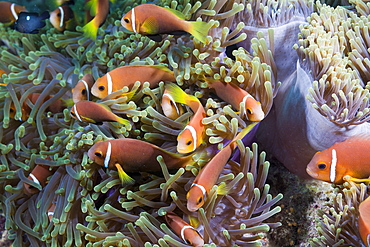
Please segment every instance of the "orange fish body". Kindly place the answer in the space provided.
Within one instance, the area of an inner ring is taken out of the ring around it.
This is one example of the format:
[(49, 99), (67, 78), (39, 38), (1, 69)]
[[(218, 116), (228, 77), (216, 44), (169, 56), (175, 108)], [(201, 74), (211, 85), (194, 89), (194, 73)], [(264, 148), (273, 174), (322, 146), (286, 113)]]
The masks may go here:
[(173, 212), (166, 212), (168, 213), (164, 216), (167, 223), (174, 232), (186, 243), (191, 245), (195, 247), (199, 247), (204, 246), (204, 241), (203, 239), (197, 231), (189, 224)]
[(135, 82), (139, 81), (143, 83), (148, 81), (150, 84), (150, 88), (156, 87), (160, 81), (176, 81), (173, 72), (166, 67), (162, 65), (129, 65), (119, 67), (107, 73), (103, 76), (97, 79), (91, 90), (93, 95), (99, 98), (103, 98), (115, 91), (120, 90), (126, 86), (131, 89)]
[(205, 127), (202, 122), (206, 115), (205, 110), (201, 103), (195, 96), (187, 94), (176, 84), (170, 83), (165, 85), (165, 89), (174, 101), (174, 103), (179, 103), (188, 105), (194, 113), (190, 121), (183, 131), (178, 135), (177, 140), (178, 141), (177, 150), (178, 152), (183, 154), (192, 152), (202, 144), (204, 140), (204, 133)]
[(82, 27), (82, 30), (86, 36), (92, 39), (96, 39), (97, 35), (98, 29), (104, 22), (109, 12), (109, 0), (90, 0), (88, 1), (87, 2), (87, 6), (90, 6), (90, 13), (94, 13), (91, 15), (94, 16), (87, 24)]
[(214, 90), (218, 97), (230, 104), (237, 110), (240, 110), (240, 104), (242, 101), (245, 105), (245, 110), (244, 114), (246, 115), (248, 120), (253, 121), (261, 121), (265, 115), (261, 107), (261, 103), (253, 98), (248, 92), (237, 86), (232, 83), (226, 83), (218, 81), (210, 82), (208, 84), (210, 88), (214, 89)]
[[(53, 170), (48, 169), (51, 167), (44, 165), (36, 165), (35, 167), (29, 175), (28, 178), (29, 179), (38, 184), (42, 187), (42, 188), (46, 186), (47, 182), (47, 178), (52, 175), (55, 171), (57, 169), (51, 169)], [(31, 185), (24, 183), (24, 190), (27, 195), (31, 195), (39, 192), (39, 190)]]
[(344, 141), (336, 143), (327, 149), (317, 152), (307, 166), (306, 171), (311, 177), (328, 182), (338, 184), (343, 183), (343, 177), (346, 175), (360, 179), (364, 179), (370, 177), (370, 154), (369, 150), (370, 144), (370, 138), (355, 136), (356, 137), (351, 137)]
[(241, 139), (247, 134), (251, 131), (256, 124), (255, 123), (250, 125), (246, 128), (241, 131), (232, 141), (221, 150), (204, 166), (196, 177), (190, 189), (187, 194), (187, 207), (189, 211), (195, 211), (202, 207), (205, 201), (207, 196), (212, 188), (216, 183), (224, 167), (231, 156), (233, 152), (237, 145), (235, 140)]
[(18, 5), (14, 3), (4, 1), (0, 1), (0, 11), (1, 9), (0, 16), (0, 22), (8, 24), (11, 24), (15, 22), (18, 18), (18, 14), (21, 12), (27, 12), (26, 8), (22, 6)]
[(370, 246), (370, 197), (367, 198), (367, 199), (362, 202), (361, 203), (359, 207), (359, 215), (358, 226), (362, 241), (364, 242), (365, 246)]
[(164, 115), (169, 118), (173, 120), (177, 119), (179, 117), (184, 113), (184, 109), (183, 108), (180, 104), (176, 103), (172, 97), (169, 93), (167, 89), (166, 88), (162, 96), (161, 105)]
[[(143, 34), (141, 35), (154, 36), (160, 34), (169, 34), (183, 31), (191, 34), (200, 41), (204, 43), (206, 42), (206, 35), (208, 34), (209, 26), (207, 23), (199, 21), (192, 22), (190, 21), (186, 21), (184, 15), (180, 12), (176, 10), (168, 8), (161, 7), (153, 4), (142, 4), (137, 6), (132, 9), (122, 17), (121, 22), (122, 26), (128, 30), (133, 32)], [(156, 42), (161, 40), (156, 38)]]
[(48, 217), (50, 222), (51, 222), (53, 217), (56, 206), (56, 204), (54, 203), (52, 203), (47, 212)]
[(72, 19), (74, 17), (72, 9), (67, 5), (62, 5), (64, 6), (60, 6), (50, 13), (50, 17), (49, 19), (51, 24), (59, 31), (63, 31), (67, 28), (68, 24)]
[(114, 169), (116, 163), (120, 164), (125, 171), (132, 172), (146, 171), (155, 172), (161, 170), (159, 163), (156, 159), (158, 155), (162, 156), (166, 164), (169, 169), (178, 169), (184, 166), (191, 161), (191, 156), (183, 156), (169, 152), (157, 146), (147, 142), (135, 139), (127, 138), (120, 139), (116, 139), (105, 141), (95, 143), (88, 151), (89, 158), (98, 164), (107, 168)]
[(72, 94), (73, 102), (76, 103), (80, 101), (85, 100), (89, 101), (90, 99), (90, 90), (94, 83), (95, 82), (91, 74), (85, 74), (77, 83), (75, 87), (72, 90)]
[(90, 101), (83, 100), (78, 102), (72, 107), (70, 112), (72, 117), (82, 122), (86, 122), (90, 123), (99, 124), (103, 122), (118, 122), (129, 127), (130, 123), (128, 120), (121, 118), (112, 112), (109, 107), (103, 104), (98, 103)]

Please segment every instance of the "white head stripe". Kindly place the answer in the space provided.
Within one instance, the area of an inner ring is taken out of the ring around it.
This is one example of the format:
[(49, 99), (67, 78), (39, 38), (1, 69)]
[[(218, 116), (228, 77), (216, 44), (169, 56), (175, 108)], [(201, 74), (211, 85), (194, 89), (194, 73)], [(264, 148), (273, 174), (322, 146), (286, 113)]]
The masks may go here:
[(196, 131), (194, 127), (190, 125), (187, 125), (184, 129), (184, 130), (187, 129), (191, 132), (192, 137), (194, 145), (194, 147), (192, 151), (194, 151), (196, 149), (197, 139), (197, 135)]
[(61, 16), (60, 23), (60, 27), (64, 26), (63, 25), (64, 19), (64, 11), (62, 7), (58, 7), (60, 11)]
[(369, 247), (370, 245), (370, 234), (368, 234), (367, 237), (367, 243), (366, 243)]
[(108, 95), (112, 93), (112, 85), (113, 87), (112, 83), (113, 85), (112, 78), (108, 72), (107, 74), (107, 85)]
[(49, 216), (53, 216), (54, 212), (48, 212), (47, 216), (48, 215)]
[(137, 33), (136, 27), (136, 23), (135, 19), (136, 19), (134, 8), (132, 9), (131, 20), (132, 24), (132, 28), (135, 33)]
[(12, 3), (10, 7), (11, 8), (11, 12), (13, 16), (17, 21), (18, 17), (18, 16), (15, 10), (15, 3)]
[(170, 99), (171, 103), (172, 101), (174, 105), (177, 113), (179, 116), (180, 112), (178, 108), (176, 103), (171, 95), (167, 93), (164, 93), (162, 97), (166, 96)]
[(90, 99), (89, 94), (90, 96), (89, 91), (88, 85), (86, 81), (81, 79), (80, 81), (82, 81), (85, 87), (87, 95), (87, 99), (89, 102)]
[(76, 103), (74, 106), (74, 111), (76, 116), (78, 120), (82, 122), (82, 120), (77, 110)]
[(245, 111), (244, 114), (247, 115), (246, 110), (247, 106), (246, 102), (249, 97), (253, 98), (250, 94), (246, 94), (248, 95), (244, 96), (242, 101), (244, 104)]
[(192, 183), (191, 187), (196, 186), (197, 187), (202, 191), (204, 199), (205, 201), (206, 195), (207, 193), (205, 188), (203, 188), (205, 187), (196, 183)]
[(39, 181), (34, 175), (35, 174), (30, 173), (29, 175), (35, 183), (39, 184), (40, 185), (41, 185)]
[(188, 225), (184, 225), (182, 229), (181, 230), (181, 234), (180, 232), (181, 237), (186, 244), (187, 242), (186, 238), (185, 240), (184, 231), (187, 229), (191, 229), (195, 230), (192, 226)]
[(112, 143), (108, 142), (108, 148), (107, 146), (106, 156), (104, 160), (104, 165), (107, 169), (108, 168), (110, 160), (111, 152), (111, 144)]
[(336, 171), (337, 159), (336, 150), (334, 149), (332, 149), (332, 158), (330, 170), (330, 181), (333, 182), (335, 181), (336, 175)]

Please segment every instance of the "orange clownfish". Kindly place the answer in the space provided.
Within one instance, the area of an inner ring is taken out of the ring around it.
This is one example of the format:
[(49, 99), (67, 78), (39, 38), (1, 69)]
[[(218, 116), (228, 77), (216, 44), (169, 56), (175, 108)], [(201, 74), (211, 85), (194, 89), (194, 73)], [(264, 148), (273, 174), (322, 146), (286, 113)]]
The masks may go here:
[(55, 207), (56, 209), (56, 204), (54, 203), (52, 203), (47, 212), (48, 217), (50, 222), (51, 222), (54, 215)]
[[(44, 165), (36, 165), (35, 167), (29, 175), (28, 178), (29, 179), (38, 184), (42, 187), (42, 188), (46, 186), (47, 182), (47, 178), (53, 174), (55, 172), (56, 168), (54, 168), (50, 170), (50, 166)], [(34, 194), (39, 192), (39, 189), (29, 184), (25, 183), (24, 184), (24, 190), (25, 194), (30, 195)]]
[(122, 118), (113, 113), (109, 107), (103, 104), (95, 102), (83, 100), (78, 102), (71, 108), (70, 113), (72, 117), (82, 122), (94, 123), (95, 124), (100, 124), (103, 122), (118, 122), (126, 126), (130, 126), (130, 121)]
[(59, 31), (63, 31), (68, 28), (74, 16), (73, 13), (72, 9), (67, 5), (62, 5), (64, 6), (60, 6), (50, 13), (50, 17), (49, 19), (51, 24)]
[(167, 89), (166, 88), (162, 96), (161, 105), (163, 112), (164, 115), (169, 118), (173, 120), (174, 120), (181, 116), (184, 112), (184, 108), (180, 104), (176, 103), (172, 97), (169, 93)]
[(364, 242), (365, 246), (370, 246), (370, 195), (367, 199), (360, 203), (359, 210), (359, 215), (358, 226), (362, 241)]
[(212, 188), (216, 183), (224, 167), (231, 156), (233, 152), (237, 145), (236, 142), (238, 139), (242, 139), (245, 135), (249, 133), (257, 123), (253, 123), (245, 128), (231, 141), (210, 160), (202, 169), (196, 177), (190, 189), (187, 194), (187, 207), (189, 211), (195, 211), (202, 207), (205, 201), (207, 196)]
[[(90, 10), (90, 14), (95, 17), (87, 23), (87, 24), (82, 27), (82, 31), (83, 31), (85, 36), (95, 40), (97, 36), (98, 29), (104, 22), (109, 12), (109, 0), (88, 0), (86, 4), (86, 5)], [(115, 2), (112, 0), (111, 0), (113, 4)]]
[(165, 88), (169, 96), (171, 96), (175, 103), (179, 103), (188, 105), (194, 113), (194, 114), (187, 126), (184, 129), (178, 136), (177, 139), (178, 142), (177, 149), (178, 152), (183, 154), (192, 152), (202, 144), (204, 139), (204, 131), (205, 127), (202, 122), (206, 115), (205, 110), (200, 101), (195, 96), (187, 94), (176, 84), (170, 83), (165, 85)]
[(26, 8), (17, 4), (5, 1), (0, 1), (0, 22), (7, 24), (13, 24), (18, 18), (18, 14), (21, 12), (27, 12)]
[[(47, 107), (46, 111), (49, 111), (53, 113), (57, 113), (61, 112), (67, 107), (68, 101), (68, 100), (59, 99)], [(26, 102), (24, 102), (21, 108), (22, 115), (21, 119), (16, 119), (22, 121), (26, 121), (27, 120), (32, 109), (30, 107)], [(28, 97), (28, 98), (32, 104), (35, 104), (38, 99), (41, 95), (38, 93), (31, 93)], [(9, 113), (10, 118), (11, 118), (15, 119), (16, 112), (16, 108), (14, 104), (15, 103), (11, 103), (10, 108), (10, 115)], [(54, 96), (49, 95), (44, 98), (44, 102), (48, 100)]]
[(158, 42), (162, 40), (160, 34), (174, 34), (186, 32), (191, 34), (198, 40), (203, 43), (206, 43), (206, 37), (210, 28), (208, 23), (200, 21), (186, 21), (184, 15), (180, 12), (174, 9), (161, 7), (153, 4), (141, 4), (132, 9), (122, 17), (121, 22), (122, 26), (128, 30), (137, 33), (148, 36), (150, 38)]
[(133, 179), (126, 174), (125, 171), (130, 172), (137, 172), (141, 171), (152, 172), (161, 171), (160, 165), (156, 159), (158, 155), (162, 156), (169, 170), (170, 169), (178, 169), (188, 164), (192, 161), (192, 155), (184, 156), (169, 152), (153, 144), (140, 140), (128, 138), (124, 138), (120, 139), (116, 139), (105, 141), (97, 142), (89, 149), (88, 154), (89, 158), (98, 164), (107, 168), (114, 169), (116, 168), (122, 183), (132, 183)]
[(364, 181), (369, 181), (370, 171), (370, 154), (369, 150), (370, 142), (369, 138), (359, 136), (349, 137), (346, 141), (336, 143), (330, 147), (322, 151), (317, 152), (307, 166), (306, 170), (309, 175), (314, 178), (317, 179), (332, 183), (339, 184), (344, 182), (343, 177), (348, 175), (354, 178), (361, 179)]
[(246, 118), (251, 121), (261, 121), (265, 116), (261, 106), (261, 103), (253, 98), (248, 92), (237, 86), (232, 83), (225, 83), (220, 81), (208, 82), (209, 87), (214, 90), (217, 96), (228, 103), (230, 103), (236, 110), (240, 110), (240, 104), (242, 101), (245, 105), (245, 110), (244, 115), (248, 117)]
[(167, 223), (170, 227), (185, 243), (195, 247), (200, 247), (204, 246), (204, 240), (200, 234), (189, 224), (173, 212), (167, 212), (167, 213), (164, 217)]
[(91, 74), (85, 74), (77, 83), (75, 87), (72, 90), (72, 98), (74, 103), (76, 103), (80, 101), (85, 100), (89, 101), (90, 99), (90, 90), (94, 83), (95, 82)]
[(107, 73), (103, 76), (97, 79), (91, 90), (93, 95), (99, 98), (103, 98), (113, 92), (122, 89), (125, 85), (131, 89), (135, 82), (139, 81), (143, 83), (148, 81), (150, 84), (150, 88), (156, 87), (160, 81), (176, 81), (173, 72), (166, 67), (162, 65), (130, 65), (118, 67)]

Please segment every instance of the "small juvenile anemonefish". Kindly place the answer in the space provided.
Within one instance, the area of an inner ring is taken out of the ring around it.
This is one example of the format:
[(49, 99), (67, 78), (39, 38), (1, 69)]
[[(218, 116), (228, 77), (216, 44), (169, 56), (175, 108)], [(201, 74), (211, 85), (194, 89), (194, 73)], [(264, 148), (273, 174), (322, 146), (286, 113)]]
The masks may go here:
[(241, 139), (250, 132), (257, 123), (254, 123), (249, 125), (245, 128), (231, 141), (210, 160), (202, 169), (196, 177), (192, 184), (190, 189), (187, 194), (187, 207), (189, 211), (195, 211), (202, 207), (205, 201), (207, 196), (212, 188), (216, 183), (225, 165), (231, 156), (233, 152), (237, 145), (236, 140)]
[(172, 212), (167, 212), (167, 213), (164, 217), (167, 223), (174, 232), (187, 244), (189, 244), (195, 247), (200, 247), (204, 246), (204, 240), (197, 230), (196, 230), (189, 224), (180, 217), (174, 213)]
[[(50, 167), (46, 165), (36, 165), (35, 167), (29, 175), (28, 178), (29, 179), (38, 184), (39, 184), (42, 188), (46, 186), (47, 182), (47, 178), (53, 174), (55, 172), (56, 168), (50, 169)], [(30, 195), (34, 194), (39, 192), (39, 190), (31, 185), (30, 184), (24, 183), (24, 190), (25, 194)]]
[(69, 28), (70, 24), (72, 21), (74, 17), (74, 15), (72, 9), (67, 5), (62, 5), (64, 6), (60, 6), (50, 13), (50, 19), (49, 17), (50, 22), (53, 26), (55, 28), (59, 31), (64, 31), (64, 30)]
[(204, 140), (204, 131), (205, 127), (202, 122), (206, 115), (205, 110), (200, 101), (195, 96), (187, 94), (176, 84), (172, 83), (169, 83), (164, 86), (169, 96), (170, 95), (174, 102), (184, 104), (189, 106), (194, 113), (190, 121), (183, 131), (178, 135), (177, 140), (178, 142), (177, 147), (177, 151), (183, 154), (192, 152), (202, 144)]
[(128, 138), (124, 138), (120, 139), (114, 139), (95, 143), (89, 150), (88, 153), (89, 158), (98, 164), (107, 168), (114, 169), (116, 168), (122, 183), (132, 183), (133, 179), (124, 172), (137, 172), (141, 171), (152, 172), (161, 171), (160, 165), (156, 159), (158, 155), (162, 155), (168, 169), (178, 169), (192, 162), (192, 155), (185, 156), (169, 152), (153, 144), (140, 140)]
[(173, 120), (177, 119), (179, 117), (184, 113), (184, 109), (182, 105), (178, 103), (177, 104), (169, 93), (167, 89), (166, 88), (162, 96), (161, 105), (164, 115), (169, 118)]
[(370, 175), (370, 154), (369, 150), (370, 144), (370, 138), (365, 136), (353, 136), (342, 142), (335, 143), (334, 145), (322, 151), (317, 152), (307, 166), (306, 171), (313, 178), (336, 184), (343, 183), (343, 176), (348, 175), (354, 178), (366, 180)]
[(72, 90), (72, 96), (74, 103), (76, 103), (80, 101), (85, 100), (89, 101), (90, 99), (90, 90), (94, 83), (95, 82), (91, 74), (85, 74), (77, 83), (75, 87)]
[(261, 107), (261, 103), (253, 98), (248, 92), (232, 83), (226, 83), (219, 81), (212, 82), (208, 82), (208, 86), (215, 91), (216, 95), (220, 98), (233, 106), (236, 110), (240, 110), (240, 104), (242, 101), (245, 105), (245, 110), (244, 114), (246, 115), (248, 120), (253, 121), (261, 121), (265, 115)]
[[(49, 111), (53, 113), (58, 113), (63, 111), (68, 105), (68, 100), (58, 99), (47, 108), (46, 111)], [(26, 121), (32, 109), (30, 107), (26, 102), (24, 102), (21, 108), (22, 115), (21, 119), (17, 119), (15, 120)], [(32, 104), (35, 104), (39, 97), (40, 97), (40, 93), (31, 93), (28, 97), (28, 98)], [(15, 119), (16, 112), (16, 108), (14, 104), (15, 103), (11, 103), (10, 108), (10, 112), (9, 117)], [(54, 96), (50, 95), (49, 95), (44, 98), (44, 102), (48, 100)]]
[(91, 90), (93, 95), (99, 98), (103, 98), (115, 91), (120, 90), (126, 85), (130, 90), (136, 81), (145, 82), (150, 82), (150, 88), (156, 87), (160, 81), (176, 81), (173, 72), (163, 65), (128, 65), (116, 68), (97, 79)]
[(141, 4), (132, 9), (122, 17), (121, 22), (122, 26), (128, 30), (137, 33), (148, 36), (150, 38), (156, 41), (162, 41), (160, 34), (174, 34), (186, 32), (191, 34), (202, 43), (206, 43), (206, 37), (210, 28), (208, 23), (200, 21), (186, 21), (184, 15), (180, 12), (174, 9), (161, 7), (153, 4)]
[(23, 6), (17, 5), (17, 4), (5, 1), (0, 1), (0, 22), (4, 23), (9, 25), (14, 23), (18, 18), (18, 14), (21, 12), (27, 12), (27, 9)]
[(47, 214), (50, 222), (51, 220), (52, 222), (53, 215), (54, 217), (54, 213), (56, 206), (56, 204), (54, 203), (52, 203), (47, 212)]
[(84, 35), (90, 38), (95, 40), (97, 36), (98, 29), (104, 22), (109, 12), (109, 1), (114, 2), (113, 0), (88, 0), (86, 4), (86, 6), (90, 9), (89, 11), (92, 16), (94, 16), (95, 17), (86, 24), (82, 28), (83, 33), (84, 31)]
[(76, 103), (71, 109), (70, 113), (72, 117), (82, 122), (94, 123), (95, 124), (100, 124), (103, 122), (118, 122), (126, 126), (130, 126), (130, 121), (122, 118), (113, 113), (109, 107), (103, 104), (95, 102), (83, 100)]
[(359, 215), (358, 226), (362, 241), (364, 242), (365, 246), (370, 246), (370, 196), (362, 202), (360, 203), (359, 208)]

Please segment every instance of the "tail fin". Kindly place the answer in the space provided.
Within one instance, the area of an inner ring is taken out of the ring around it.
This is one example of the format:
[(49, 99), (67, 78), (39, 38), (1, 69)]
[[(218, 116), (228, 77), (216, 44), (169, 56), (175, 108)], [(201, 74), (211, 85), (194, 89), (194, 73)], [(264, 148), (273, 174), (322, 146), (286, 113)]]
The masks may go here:
[(199, 102), (198, 98), (192, 95), (190, 95), (186, 93), (176, 84), (172, 83), (169, 83), (165, 85), (165, 88), (170, 95), (172, 96), (173, 100), (177, 103), (185, 104), (189, 104), (189, 101), (195, 101)]
[(208, 34), (208, 32), (211, 26), (207, 23), (202, 21), (189, 21), (189, 22), (191, 25), (189, 30), (186, 30), (191, 34), (198, 40), (203, 43), (206, 43), (206, 38)]

